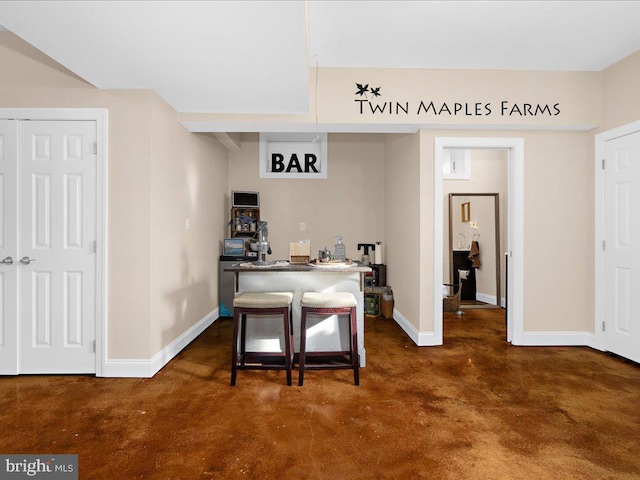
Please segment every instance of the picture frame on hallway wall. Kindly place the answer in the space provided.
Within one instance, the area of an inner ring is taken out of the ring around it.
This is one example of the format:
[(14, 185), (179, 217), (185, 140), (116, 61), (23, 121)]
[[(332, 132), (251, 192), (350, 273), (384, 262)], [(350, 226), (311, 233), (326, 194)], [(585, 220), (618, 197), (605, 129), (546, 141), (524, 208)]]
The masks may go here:
[(470, 203), (467, 199), (467, 201), (462, 203), (461, 206), (461, 222), (469, 222), (470, 220)]

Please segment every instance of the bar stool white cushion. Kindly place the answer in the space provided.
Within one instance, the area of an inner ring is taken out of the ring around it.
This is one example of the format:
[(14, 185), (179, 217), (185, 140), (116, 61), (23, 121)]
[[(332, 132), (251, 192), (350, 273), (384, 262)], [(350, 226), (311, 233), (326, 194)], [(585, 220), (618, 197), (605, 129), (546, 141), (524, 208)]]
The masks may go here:
[(318, 292), (305, 292), (302, 297), (301, 302), (301, 307), (316, 308), (346, 308), (357, 307), (357, 302), (355, 296), (349, 292), (328, 292), (324, 293)]
[(290, 292), (244, 292), (235, 297), (233, 301), (233, 307), (250, 308), (281, 308), (289, 306), (292, 302), (293, 298), (293, 294)]

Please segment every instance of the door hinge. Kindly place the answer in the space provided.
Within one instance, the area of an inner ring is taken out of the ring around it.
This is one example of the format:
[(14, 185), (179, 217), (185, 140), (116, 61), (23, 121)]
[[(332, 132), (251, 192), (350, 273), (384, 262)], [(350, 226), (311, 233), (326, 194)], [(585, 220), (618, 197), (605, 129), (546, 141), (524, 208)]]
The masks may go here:
[(93, 153), (96, 154), (97, 154), (97, 142), (93, 142)]
[(605, 321), (602, 321), (602, 331), (605, 332)]
[(93, 340), (92, 343), (92, 352), (95, 353), (96, 351), (96, 340)]
[(606, 249), (606, 242), (604, 239), (602, 242), (602, 250), (605, 251)]
[(97, 242), (95, 239), (92, 243), (92, 250), (94, 254), (97, 253)]
[(606, 161), (603, 157), (602, 162), (602, 170), (605, 170), (605, 167)]

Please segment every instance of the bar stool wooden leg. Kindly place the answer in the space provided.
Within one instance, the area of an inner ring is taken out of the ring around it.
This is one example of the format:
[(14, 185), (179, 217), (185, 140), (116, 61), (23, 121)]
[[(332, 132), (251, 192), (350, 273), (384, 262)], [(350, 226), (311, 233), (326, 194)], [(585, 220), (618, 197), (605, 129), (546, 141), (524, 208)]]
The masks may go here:
[(291, 364), (291, 368), (292, 372), (295, 364), (294, 360), (295, 358), (294, 336), (293, 321), (293, 314), (292, 309), (290, 309), (289, 314), (289, 329), (290, 327), (289, 343)]
[(246, 343), (246, 335), (247, 315), (244, 310), (240, 310), (241, 314), (240, 315), (240, 365), (245, 365)]
[(350, 319), (349, 325), (351, 345), (351, 359), (354, 372), (354, 382), (356, 386), (359, 385), (359, 354), (358, 350), (357, 329), (357, 325), (356, 308), (352, 307), (350, 310)]
[(239, 359), (238, 356), (238, 337), (240, 322), (240, 314), (238, 310), (234, 309), (233, 325), (232, 344), (232, 348), (231, 363), (232, 367), (231, 374), (231, 380), (230, 385), (235, 387), (237, 375), (237, 367)]
[(301, 386), (303, 385), (305, 367), (306, 357), (306, 323), (307, 309), (302, 307), (301, 316), (300, 339), (299, 364), (299, 376), (298, 385)]
[(283, 316), (284, 335), (285, 353), (285, 363), (287, 383), (288, 387), (292, 385), (292, 360), (291, 355), (290, 322), (290, 310), (287, 308)]

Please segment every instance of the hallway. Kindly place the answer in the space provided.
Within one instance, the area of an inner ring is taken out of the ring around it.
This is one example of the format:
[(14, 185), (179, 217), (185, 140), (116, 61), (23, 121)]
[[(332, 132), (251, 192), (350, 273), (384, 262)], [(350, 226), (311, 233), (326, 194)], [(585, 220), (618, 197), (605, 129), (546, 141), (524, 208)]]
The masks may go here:
[(0, 378), (0, 451), (6, 453), (78, 453), (80, 479), (340, 479), (581, 479), (640, 479), (640, 366), (587, 348), (513, 347), (504, 342), (504, 310), (473, 309), (460, 318), (446, 313), (444, 328), (445, 346), (417, 348), (392, 320), (366, 319), (367, 368), (361, 369), (361, 386), (354, 387), (350, 370), (305, 373), (305, 387), (286, 387), (284, 372), (240, 371), (236, 388), (229, 387), (231, 320), (218, 320), (152, 379), (121, 379), (80, 376), (26, 376)]

